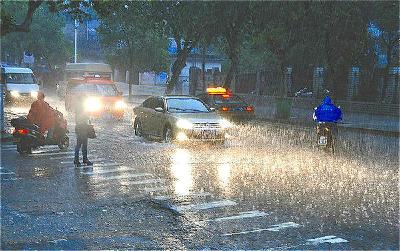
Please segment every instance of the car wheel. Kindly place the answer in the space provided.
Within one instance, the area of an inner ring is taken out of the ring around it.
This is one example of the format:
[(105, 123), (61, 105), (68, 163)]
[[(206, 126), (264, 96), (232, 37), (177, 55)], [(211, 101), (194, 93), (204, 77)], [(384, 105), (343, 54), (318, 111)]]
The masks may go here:
[(173, 139), (173, 133), (172, 129), (168, 126), (167, 126), (164, 131), (163, 139), (165, 143), (171, 143)]
[(135, 120), (134, 128), (135, 134), (136, 136), (141, 137), (143, 136), (141, 122), (139, 120)]

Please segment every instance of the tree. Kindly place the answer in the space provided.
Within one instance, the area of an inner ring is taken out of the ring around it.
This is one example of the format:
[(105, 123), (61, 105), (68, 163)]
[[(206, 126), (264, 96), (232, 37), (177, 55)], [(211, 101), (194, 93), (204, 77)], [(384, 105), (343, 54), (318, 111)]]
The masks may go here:
[(124, 69), (130, 70), (133, 74), (132, 78), (138, 79), (138, 73), (145, 71), (154, 71), (158, 72), (167, 70), (168, 57), (166, 49), (167, 47), (167, 38), (154, 26), (149, 24), (150, 21), (147, 13), (149, 6), (146, 2), (112, 2), (112, 12), (102, 11), (105, 9), (110, 9), (111, 5), (107, 2), (103, 3), (99, 2), (94, 6), (101, 20), (101, 24), (98, 30), (102, 46), (104, 50), (107, 60), (114, 66)]
[(167, 86), (166, 93), (171, 93), (179, 80), (179, 76), (186, 63), (187, 58), (192, 50), (199, 42), (206, 32), (212, 32), (206, 29), (210, 23), (211, 16), (209, 15), (210, 5), (203, 2), (151, 2), (151, 15), (158, 25), (163, 28), (166, 35), (173, 38), (177, 46), (176, 57), (172, 65), (171, 73)]
[(90, 8), (90, 1), (64, 1), (60, 0), (52, 1), (30, 0), (27, 3), (28, 6), (23, 15), (19, 10), (10, 11), (12, 10), (4, 7), (7, 3), (4, 1), (1, 2), (2, 8), (1, 7), (0, 32), (0, 36), (4, 36), (7, 34), (15, 32), (29, 32), (35, 12), (39, 9), (39, 7), (46, 3), (49, 11), (53, 13), (61, 11), (64, 11), (72, 15), (79, 20), (83, 20), (83, 18), (87, 17), (87, 13), (82, 11), (82, 7)]
[[(12, 58), (19, 63), (24, 51), (29, 51), (33, 53), (38, 60), (40, 57), (44, 58), (47, 63), (51, 65), (63, 64), (67, 60), (72, 48), (71, 44), (64, 38), (63, 30), (65, 22), (64, 21), (64, 17), (56, 13), (49, 12), (47, 6), (44, 5), (37, 8), (32, 18), (32, 21), (29, 32), (14, 32), (6, 34), (1, 38), (2, 46), (2, 59)], [(2, 3), (2, 11), (12, 12), (17, 20), (23, 17), (26, 10), (30, 6), (25, 2), (8, 2), (6, 3)]]

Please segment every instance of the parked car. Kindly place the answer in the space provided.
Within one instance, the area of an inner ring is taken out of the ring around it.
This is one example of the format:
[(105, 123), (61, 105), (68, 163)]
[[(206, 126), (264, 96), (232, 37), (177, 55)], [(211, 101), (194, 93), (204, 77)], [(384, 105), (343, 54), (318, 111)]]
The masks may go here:
[(226, 130), (231, 126), (230, 122), (224, 119), (202, 101), (196, 97), (188, 96), (155, 96), (147, 99), (139, 106), (134, 108), (134, 128), (136, 136), (148, 136), (161, 139), (165, 142), (178, 141), (187, 141), (192, 140), (221, 142), (225, 141)]
[[(309, 88), (306, 87), (299, 90), (300, 91), (295, 92), (294, 96), (297, 97), (313, 97), (314, 93), (313, 95), (313, 90), (312, 90)], [(326, 89), (323, 90), (325, 91), (321, 92), (326, 95), (330, 93), (330, 91)]]

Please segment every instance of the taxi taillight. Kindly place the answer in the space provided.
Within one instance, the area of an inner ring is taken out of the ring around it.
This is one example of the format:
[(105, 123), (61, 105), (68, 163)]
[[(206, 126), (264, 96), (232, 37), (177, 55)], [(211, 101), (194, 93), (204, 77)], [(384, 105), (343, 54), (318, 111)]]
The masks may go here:
[(221, 111), (229, 111), (229, 107), (223, 107), (222, 106)]
[(19, 130), (14, 130), (14, 133), (19, 133), (17, 134), (25, 135), (29, 133), (30, 132), (26, 129), (17, 129)]

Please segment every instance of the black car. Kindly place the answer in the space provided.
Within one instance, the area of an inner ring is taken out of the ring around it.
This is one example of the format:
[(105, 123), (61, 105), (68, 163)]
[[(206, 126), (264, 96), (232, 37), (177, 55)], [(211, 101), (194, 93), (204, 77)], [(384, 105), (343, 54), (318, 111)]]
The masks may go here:
[(240, 96), (227, 92), (223, 93), (219, 92), (208, 91), (207, 93), (204, 93), (197, 96), (199, 98), (208, 105), (213, 108), (217, 110), (220, 115), (228, 119), (238, 121), (245, 121), (253, 119), (255, 117), (254, 112), (254, 108), (243, 100)]

